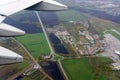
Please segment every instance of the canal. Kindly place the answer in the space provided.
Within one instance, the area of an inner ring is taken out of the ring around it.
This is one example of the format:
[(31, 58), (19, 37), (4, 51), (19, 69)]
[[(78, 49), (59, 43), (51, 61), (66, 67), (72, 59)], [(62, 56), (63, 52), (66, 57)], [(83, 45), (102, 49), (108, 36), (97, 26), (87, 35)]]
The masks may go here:
[(61, 44), (61, 42), (57, 36), (53, 34), (50, 34), (49, 36), (51, 43), (52, 43), (56, 53), (61, 54), (69, 54), (69, 53), (66, 48), (65, 48), (63, 44)]
[(63, 76), (60, 71), (57, 64), (55, 62), (49, 61), (47, 62), (39, 62), (39, 63), (43, 68), (47, 74), (48, 74), (55, 80), (64, 80)]

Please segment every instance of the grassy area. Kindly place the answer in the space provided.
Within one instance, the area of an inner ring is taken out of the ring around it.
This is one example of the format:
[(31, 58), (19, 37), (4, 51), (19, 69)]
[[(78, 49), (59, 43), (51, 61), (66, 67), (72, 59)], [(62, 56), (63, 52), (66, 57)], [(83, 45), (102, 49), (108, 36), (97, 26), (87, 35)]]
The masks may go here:
[(73, 10), (70, 10), (66, 11), (56, 12), (57, 16), (58, 16), (60, 21), (76, 21), (81, 22), (79, 21), (84, 21), (89, 18), (85, 16), (85, 15)]
[[(94, 70), (97, 70), (96, 68), (94, 69), (93, 66), (90, 65), (96, 65), (92, 63), (91, 60), (94, 61), (94, 59), (92, 58), (80, 58), (82, 59), (78, 59), (66, 60), (62, 61), (62, 64), (64, 69), (68, 76), (70, 80), (106, 80), (106, 76), (105, 78), (102, 74), (97, 74), (97, 76), (94, 72)], [(103, 64), (107, 63), (106, 64), (111, 62), (111, 60), (107, 58), (95, 58), (95, 62), (96, 62), (101, 65), (101, 64), (105, 63)]]
[(95, 61), (100, 64), (105, 63), (111, 63), (112, 61), (112, 60), (108, 58), (104, 58), (103, 57), (99, 58), (95, 58)]
[(75, 7), (76, 6), (76, 2), (73, 0), (55, 0), (62, 3), (63, 3), (69, 7)]
[[(94, 29), (101, 34), (103, 34), (104, 31), (112, 29), (116, 29), (116, 30), (120, 31), (120, 28), (114, 25), (113, 23), (106, 20), (101, 19), (97, 18), (93, 17), (95, 18), (91, 18), (90, 22), (92, 26), (93, 24)], [(116, 25), (117, 25), (117, 24), (116, 23)]]
[(88, 21), (88, 25), (89, 25), (88, 31), (94, 34), (97, 34), (98, 32), (95, 28), (91, 23), (92, 22)]
[[(94, 79), (97, 80), (109, 80), (107, 79), (113, 80), (117, 80), (113, 77), (115, 77), (114, 73), (113, 75), (113, 71), (111, 67), (110, 66), (111, 62), (112, 64), (112, 60), (108, 58), (100, 57), (98, 58), (91, 58), (90, 60), (90, 64), (91, 64), (94, 75)], [(112, 77), (114, 79), (109, 79)]]
[(94, 75), (92, 72), (92, 69), (89, 63), (89, 61), (90, 60), (86, 59), (77, 60), (79, 59), (74, 59), (72, 60), (66, 60), (62, 62), (63, 67), (65, 70), (70, 80), (92, 80), (92, 79)]
[(36, 71), (32, 73), (32, 74), (24, 76), (23, 77), (21, 80), (41, 80), (43, 76), (39, 71)]
[(120, 40), (120, 35), (113, 31), (109, 31), (107, 32), (113, 35), (113, 36)]
[(62, 56), (56, 55), (52, 58), (56, 61), (61, 60), (62, 60)]
[(70, 53), (66, 56), (70, 56), (75, 57), (77, 56), (73, 48), (70, 44), (64, 43), (64, 45), (68, 51)]
[(44, 55), (48, 55), (50, 52), (48, 44), (43, 33), (39, 33), (35, 34), (28, 34), (24, 36), (15, 38), (18, 40), (25, 46), (35, 59), (38, 59), (39, 56)]
[(18, 70), (22, 70), (28, 66), (29, 66), (29, 64), (25, 59), (24, 62), (17, 64), (15, 65), (19, 66), (17, 68)]
[(20, 21), (22, 22), (24, 21), (20, 19), (24, 18), (25, 21), (27, 17), (28, 19), (30, 16), (34, 16), (35, 15), (34, 11), (22, 10), (24, 11), (21, 11), (15, 14), (10, 16), (10, 18), (16, 21)]

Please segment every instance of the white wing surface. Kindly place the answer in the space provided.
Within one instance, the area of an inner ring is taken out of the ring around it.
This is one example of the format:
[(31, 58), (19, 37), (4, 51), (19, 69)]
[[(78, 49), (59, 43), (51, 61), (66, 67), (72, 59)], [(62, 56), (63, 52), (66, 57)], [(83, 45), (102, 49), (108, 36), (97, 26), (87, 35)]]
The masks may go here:
[(5, 16), (1, 16), (0, 14), (0, 24), (6, 17)]
[[(0, 14), (2, 14), (8, 16), (15, 13), (25, 9), (38, 3), (42, 1), (43, 0), (0, 0)], [(5, 3), (2, 3), (3, 2)]]
[(0, 46), (0, 65), (6, 64), (17, 63), (18, 62), (22, 62), (23, 61), (23, 57), (14, 52)]

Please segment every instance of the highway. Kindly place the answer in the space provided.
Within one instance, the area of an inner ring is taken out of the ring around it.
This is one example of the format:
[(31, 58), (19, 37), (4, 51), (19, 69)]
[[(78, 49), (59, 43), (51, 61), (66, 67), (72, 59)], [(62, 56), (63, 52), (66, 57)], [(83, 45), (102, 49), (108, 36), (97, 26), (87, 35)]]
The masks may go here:
[(51, 54), (53, 57), (55, 53), (52, 47), (49, 39), (46, 31), (43, 24), (39, 15), (39, 12), (37, 11), (35, 11), (37, 17), (42, 28), (44, 34), (49, 46), (51, 53)]

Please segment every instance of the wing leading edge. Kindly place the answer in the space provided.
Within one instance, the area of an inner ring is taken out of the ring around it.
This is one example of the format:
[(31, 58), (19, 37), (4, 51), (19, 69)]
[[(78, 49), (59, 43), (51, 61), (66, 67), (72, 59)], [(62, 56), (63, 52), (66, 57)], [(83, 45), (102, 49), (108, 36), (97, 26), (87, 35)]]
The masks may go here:
[[(25, 9), (30, 10), (40, 10), (38, 11), (42, 10), (51, 11), (55, 10), (53, 11), (58, 10), (63, 10), (67, 9), (67, 6), (64, 5), (55, 1), (51, 0), (10, 0), (12, 1), (6, 0), (1, 0), (0, 2), (0, 36), (15, 36), (24, 35), (25, 33), (25, 32), (21, 30), (16, 28), (13, 26), (11, 26), (9, 25), (1, 22), (8, 16), (20, 11)], [(5, 26), (4, 29), (1, 26)], [(3, 29), (4, 31), (4, 32), (2, 31)], [(2, 3), (3, 2), (5, 3)]]
[(55, 1), (51, 0), (43, 0), (43, 1), (39, 3), (28, 8), (26, 9), (31, 10), (37, 10), (40, 11), (38, 10), (48, 11), (52, 11), (65, 10), (67, 9), (67, 6), (64, 5)]

